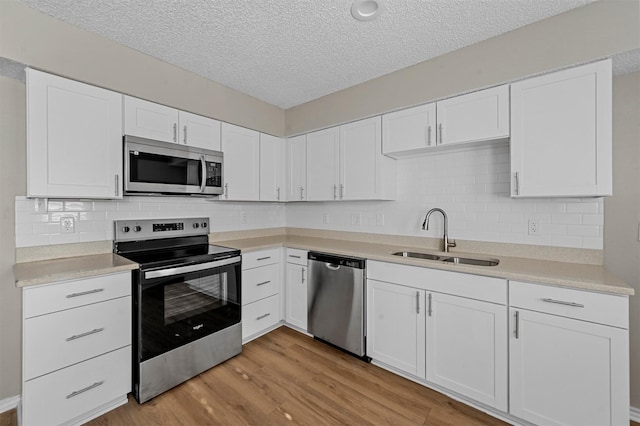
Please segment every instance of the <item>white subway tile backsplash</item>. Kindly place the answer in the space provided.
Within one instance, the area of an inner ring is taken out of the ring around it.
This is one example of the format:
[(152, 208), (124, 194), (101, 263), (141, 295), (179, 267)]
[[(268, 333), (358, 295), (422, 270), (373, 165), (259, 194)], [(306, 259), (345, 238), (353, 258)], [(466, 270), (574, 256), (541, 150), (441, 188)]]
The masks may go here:
[(567, 225), (567, 233), (568, 235), (588, 237), (600, 237), (600, 226), (576, 225)]
[(567, 203), (567, 213), (590, 213), (594, 214), (599, 212), (599, 203), (595, 202), (585, 202), (583, 203)]
[(581, 224), (582, 215), (578, 214), (572, 214), (566, 213), (568, 214), (552, 214), (551, 221), (555, 224)]

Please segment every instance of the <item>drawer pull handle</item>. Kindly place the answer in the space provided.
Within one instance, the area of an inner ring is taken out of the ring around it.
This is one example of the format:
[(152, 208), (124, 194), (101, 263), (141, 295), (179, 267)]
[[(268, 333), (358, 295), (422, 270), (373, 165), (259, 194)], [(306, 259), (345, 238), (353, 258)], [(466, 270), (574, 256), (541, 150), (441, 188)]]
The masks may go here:
[(543, 298), (542, 301), (549, 303), (564, 305), (574, 307), (583, 308), (586, 306), (585, 305), (573, 302), (569, 302), (547, 298)]
[(261, 315), (256, 318), (256, 320), (260, 320), (265, 318), (271, 315), (270, 313), (266, 313), (266, 314)]
[(297, 255), (294, 255), (290, 254), (289, 257), (300, 259), (301, 259), (301, 256)]
[(66, 338), (67, 342), (75, 340), (84, 337), (94, 334), (104, 331), (104, 328), (98, 328), (87, 332), (76, 335)]
[(256, 286), (260, 286), (268, 284), (272, 281), (269, 280), (268, 281), (260, 282), (262, 283), (257, 283)]
[(70, 394), (66, 396), (66, 400), (74, 397), (85, 392), (98, 387), (105, 383), (103, 382), (105, 381), (99, 381), (101, 382), (96, 382), (91, 385), (88, 386), (79, 390), (75, 391)]
[(520, 320), (519, 315), (519, 311), (516, 311), (515, 314), (515, 321), (514, 334), (516, 339), (519, 339), (520, 335), (519, 324)]
[(103, 287), (99, 289), (95, 289), (87, 291), (69, 294), (65, 297), (68, 298), (70, 298), (82, 296), (91, 294), (98, 293), (104, 291)]
[(257, 258), (257, 261), (267, 260), (271, 258), (270, 256), (266, 256), (268, 257)]

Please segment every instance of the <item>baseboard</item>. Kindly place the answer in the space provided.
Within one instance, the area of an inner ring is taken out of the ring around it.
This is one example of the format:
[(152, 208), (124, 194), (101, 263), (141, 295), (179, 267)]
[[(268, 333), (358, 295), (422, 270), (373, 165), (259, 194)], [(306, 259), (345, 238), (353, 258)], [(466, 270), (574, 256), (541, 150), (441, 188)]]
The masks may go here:
[(632, 407), (630, 407), (630, 419), (635, 422), (640, 423), (640, 408)]
[(11, 397), (0, 400), (0, 413), (3, 413), (12, 409), (18, 408), (18, 407), (20, 403), (20, 395), (16, 395), (16, 396)]

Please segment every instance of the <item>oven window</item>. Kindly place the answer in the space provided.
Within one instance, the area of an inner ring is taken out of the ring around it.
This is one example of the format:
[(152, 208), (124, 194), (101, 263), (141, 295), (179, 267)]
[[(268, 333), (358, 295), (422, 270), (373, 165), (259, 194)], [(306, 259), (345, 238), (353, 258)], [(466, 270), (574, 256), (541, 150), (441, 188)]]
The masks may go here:
[(225, 267), (167, 277), (144, 280), (138, 287), (136, 323), (138, 355), (141, 362), (223, 329), (240, 322), (241, 316), (241, 300), (240, 295), (241, 281), (241, 268), (239, 263)]
[(164, 286), (164, 322), (165, 326), (177, 322), (185, 320), (191, 317), (195, 317), (210, 311), (222, 308), (227, 304), (227, 291), (226, 274), (208, 276), (193, 280), (170, 284)]
[(174, 157), (135, 151), (129, 151), (130, 171), (130, 182), (184, 185), (191, 185), (200, 186), (201, 179), (201, 164), (199, 160)]

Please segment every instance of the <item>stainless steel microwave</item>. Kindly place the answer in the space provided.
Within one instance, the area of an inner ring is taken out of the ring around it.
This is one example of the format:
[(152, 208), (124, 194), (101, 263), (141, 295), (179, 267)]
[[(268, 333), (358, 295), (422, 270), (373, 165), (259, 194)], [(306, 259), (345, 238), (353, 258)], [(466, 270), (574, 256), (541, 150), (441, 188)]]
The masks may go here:
[(132, 195), (139, 194), (201, 195), (208, 196), (221, 194), (223, 187), (223, 153), (218, 151), (204, 149), (173, 143), (164, 142), (127, 135), (124, 135), (124, 193)]

